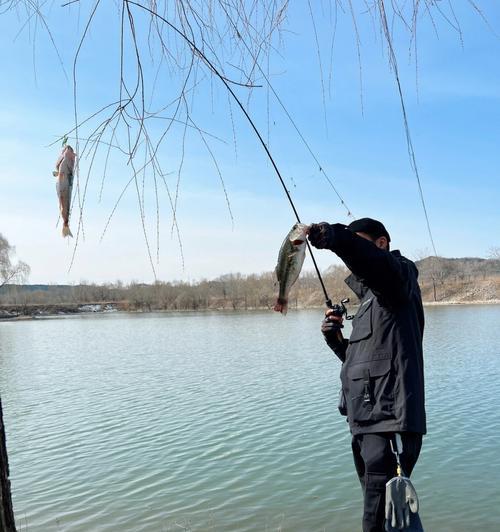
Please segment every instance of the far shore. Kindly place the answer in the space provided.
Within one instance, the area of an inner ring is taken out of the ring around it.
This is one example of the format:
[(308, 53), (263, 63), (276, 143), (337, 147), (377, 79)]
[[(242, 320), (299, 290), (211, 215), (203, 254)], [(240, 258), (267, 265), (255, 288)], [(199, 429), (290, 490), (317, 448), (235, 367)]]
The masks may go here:
[(424, 308), (426, 306), (437, 306), (460, 305), (500, 305), (500, 299), (493, 299), (491, 300), (485, 300), (463, 301), (454, 300), (444, 301), (423, 301)]
[[(191, 309), (165, 309), (145, 308), (133, 309), (123, 302), (114, 303), (110, 302), (97, 303), (49, 305), (0, 305), (0, 322), (15, 321), (22, 321), (36, 319), (92, 315), (101, 315), (113, 313), (130, 314), (169, 313), (184, 313), (229, 312), (242, 313), (240, 312), (272, 311), (272, 307), (251, 307), (247, 308), (219, 307)], [(443, 301), (423, 301), (424, 307), (444, 306), (487, 305), (500, 305), (500, 299), (486, 300), (462, 301), (455, 300)], [(307, 306), (292, 304), (289, 311), (302, 310), (323, 309), (323, 305), (311, 305)]]

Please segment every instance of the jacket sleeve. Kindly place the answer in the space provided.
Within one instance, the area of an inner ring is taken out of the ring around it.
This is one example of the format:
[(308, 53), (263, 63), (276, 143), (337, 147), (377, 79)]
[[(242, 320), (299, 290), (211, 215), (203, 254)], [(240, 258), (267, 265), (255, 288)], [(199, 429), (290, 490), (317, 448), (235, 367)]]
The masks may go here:
[(343, 338), (341, 345), (339, 342), (337, 342), (332, 343), (327, 340), (326, 341), (327, 345), (328, 345), (340, 360), (343, 364), (345, 362), (346, 356), (346, 351), (349, 343), (348, 339)]
[(410, 294), (412, 283), (411, 279), (417, 274), (412, 270), (413, 264), (409, 261), (399, 258), (390, 252), (379, 248), (372, 242), (357, 235), (349, 230), (343, 224), (333, 224), (331, 228), (331, 237), (328, 247), (340, 257), (349, 269), (369, 287), (378, 298), (390, 305), (397, 305), (407, 300)]

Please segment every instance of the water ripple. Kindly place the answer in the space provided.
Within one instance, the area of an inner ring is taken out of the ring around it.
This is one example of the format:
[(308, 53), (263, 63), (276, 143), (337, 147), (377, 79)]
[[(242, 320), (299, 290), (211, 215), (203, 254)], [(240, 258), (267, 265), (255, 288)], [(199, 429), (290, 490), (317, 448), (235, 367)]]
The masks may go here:
[[(182, 530), (243, 532), (247, 531), (350, 532), (360, 529), (361, 493), (352, 462), (348, 426), (336, 410), (339, 364), (317, 333), (321, 311), (291, 312), (284, 321), (269, 313), (181, 315), (107, 316), (0, 324), (0, 382), (8, 440), (15, 511), (20, 532), (165, 531)], [(496, 472), (500, 467), (497, 432), (500, 425), (500, 411), (495, 407), (500, 373), (500, 307), (444, 308), (428, 309), (425, 349), (429, 432), (413, 477), (420, 495), (424, 525), (431, 532), (497, 531), (500, 518)], [(456, 323), (474, 324), (474, 331), (456, 327)], [(297, 330), (315, 332), (297, 336)]]

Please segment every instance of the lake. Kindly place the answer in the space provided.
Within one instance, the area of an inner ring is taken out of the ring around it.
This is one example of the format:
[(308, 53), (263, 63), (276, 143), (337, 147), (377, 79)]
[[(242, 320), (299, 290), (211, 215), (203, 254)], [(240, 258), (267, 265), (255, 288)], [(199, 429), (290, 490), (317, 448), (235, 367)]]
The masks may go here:
[[(271, 312), (92, 315), (0, 323), (0, 386), (9, 453), (14, 506), (18, 530), (34, 532), (167, 531), (238, 531), (355, 532), (361, 529), (361, 492), (352, 461), (348, 426), (337, 410), (340, 363), (327, 347), (319, 330), (322, 310), (290, 311), (286, 318)], [(500, 518), (500, 306), (473, 305), (426, 307), (425, 355), (428, 431), (412, 478), (421, 500), (421, 516), (426, 532), (498, 532)]]

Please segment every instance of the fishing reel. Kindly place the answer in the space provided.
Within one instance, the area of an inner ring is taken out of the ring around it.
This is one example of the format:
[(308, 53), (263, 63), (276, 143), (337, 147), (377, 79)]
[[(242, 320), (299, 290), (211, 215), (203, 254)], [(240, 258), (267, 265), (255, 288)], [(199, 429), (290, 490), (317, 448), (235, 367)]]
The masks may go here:
[(332, 310), (331, 315), (335, 316), (339, 318), (344, 318), (344, 316), (346, 320), (352, 320), (354, 317), (354, 315), (349, 315), (347, 309), (345, 305), (347, 303), (349, 303), (350, 299), (349, 298), (345, 298), (341, 300), (340, 304), (330, 304), (329, 307)]

